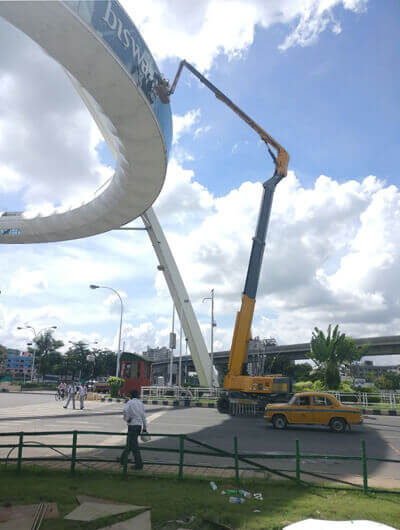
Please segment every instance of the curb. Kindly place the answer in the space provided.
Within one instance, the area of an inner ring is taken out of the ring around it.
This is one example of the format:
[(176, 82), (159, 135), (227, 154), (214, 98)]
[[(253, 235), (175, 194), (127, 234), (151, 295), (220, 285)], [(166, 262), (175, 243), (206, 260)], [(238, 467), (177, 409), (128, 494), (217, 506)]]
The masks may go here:
[[(177, 400), (173, 401), (163, 400), (147, 400), (143, 399), (145, 400), (141, 400), (144, 405), (158, 405), (178, 407), (184, 407), (207, 408), (216, 408), (216, 403), (200, 403), (196, 402), (194, 403), (189, 400)], [(128, 402), (128, 399), (110, 398), (101, 398), (101, 402), (114, 403), (124, 403)]]
[(174, 401), (160, 400), (142, 400), (143, 404), (152, 405), (160, 405), (178, 407), (183, 407), (206, 408), (216, 408), (216, 403), (204, 403), (194, 402), (194, 403), (189, 400), (178, 400)]
[[(109, 398), (101, 397), (100, 400), (94, 400), (97, 401), (113, 403), (127, 403), (129, 400), (125, 398)], [(144, 400), (143, 403), (145, 403)]]

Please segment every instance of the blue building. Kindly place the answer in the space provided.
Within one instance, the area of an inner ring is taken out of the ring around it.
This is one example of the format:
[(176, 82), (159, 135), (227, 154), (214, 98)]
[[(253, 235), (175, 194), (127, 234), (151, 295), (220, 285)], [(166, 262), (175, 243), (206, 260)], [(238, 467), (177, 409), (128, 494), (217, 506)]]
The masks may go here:
[(5, 371), (13, 376), (18, 376), (22, 377), (31, 374), (32, 364), (32, 356), (29, 354), (22, 354), (16, 350), (8, 350), (5, 360)]

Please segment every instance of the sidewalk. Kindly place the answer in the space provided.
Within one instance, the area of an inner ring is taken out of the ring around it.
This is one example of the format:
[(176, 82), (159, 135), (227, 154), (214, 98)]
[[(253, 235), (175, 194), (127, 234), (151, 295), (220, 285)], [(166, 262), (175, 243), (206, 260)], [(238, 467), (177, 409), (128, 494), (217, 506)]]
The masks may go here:
[[(85, 409), (81, 410), (77, 408), (74, 410), (71, 403), (68, 409), (64, 409), (63, 406), (67, 401), (54, 401), (36, 404), (25, 405), (17, 407), (0, 408), (0, 421), (9, 421), (25, 419), (40, 419), (45, 418), (76, 417), (100, 415), (120, 415), (123, 407), (124, 403), (110, 403), (106, 404), (100, 401), (85, 401)], [(75, 405), (79, 407), (79, 399)]]
[[(234, 480), (235, 476), (235, 469), (219, 469), (205, 465), (204, 467), (193, 467), (183, 465), (183, 476), (187, 478), (198, 478), (200, 477), (209, 479), (213, 478)], [(176, 464), (166, 465), (148, 464), (144, 463), (144, 469), (139, 471), (134, 470), (131, 461), (128, 466), (128, 474), (131, 476), (165, 476), (166, 474), (178, 477), (179, 466)], [(309, 476), (305, 473), (301, 475), (301, 479), (309, 483), (324, 484), (335, 487), (335, 483), (329, 480), (329, 477), (347, 481), (359, 486), (361, 491), (363, 483), (362, 476), (349, 473), (342, 473), (326, 472), (321, 474), (327, 476), (321, 478)], [(115, 473), (122, 473), (121, 466), (117, 463), (91, 461), (91, 462), (82, 462), (76, 461), (76, 470), (85, 470), (89, 469), (102, 472)], [(371, 474), (368, 479), (369, 488), (395, 489), (400, 490), (400, 481), (388, 476)], [(240, 469), (239, 474), (240, 479), (271, 479), (281, 481), (289, 480), (267, 471), (261, 470), (252, 470)], [(70, 471), (71, 466), (70, 462), (56, 461), (50, 459), (39, 463), (32, 460), (23, 462), (22, 466), (33, 466), (35, 467), (43, 465), (47, 468)], [(295, 471), (284, 470), (286, 474), (295, 478)]]

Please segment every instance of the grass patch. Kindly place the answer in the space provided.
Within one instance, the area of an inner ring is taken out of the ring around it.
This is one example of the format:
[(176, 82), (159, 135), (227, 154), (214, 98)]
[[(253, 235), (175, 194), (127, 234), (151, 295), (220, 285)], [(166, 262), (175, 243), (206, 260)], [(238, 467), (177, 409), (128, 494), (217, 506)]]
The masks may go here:
[[(220, 522), (236, 529), (280, 529), (289, 523), (309, 518), (338, 520), (355, 519), (368, 519), (381, 522), (397, 528), (400, 520), (400, 496), (385, 494), (371, 494), (367, 496), (358, 491), (309, 488), (298, 487), (285, 481), (273, 481), (247, 480), (240, 483), (243, 488), (253, 492), (262, 492), (264, 501), (251, 500), (241, 505), (230, 504), (227, 496), (220, 495), (221, 485), (229, 483), (229, 479), (214, 479), (219, 487), (218, 492), (212, 492), (207, 479), (186, 478), (180, 481), (175, 478), (134, 475), (124, 478), (117, 474), (92, 471), (77, 471), (74, 477), (67, 472), (32, 467), (23, 471), (19, 476), (14, 469), (0, 469), (0, 498), (2, 502), (20, 503), (57, 502), (61, 515), (65, 515), (78, 505), (74, 497), (78, 494), (92, 495), (123, 502), (152, 506), (153, 529), (160, 529), (166, 521), (196, 515), (197, 526), (191, 526), (202, 530), (216, 527), (207, 521)], [(89, 524), (58, 519), (45, 521), (42, 529), (74, 529), (83, 528), (91, 530), (104, 526), (105, 519)], [(255, 509), (262, 511), (255, 514)]]

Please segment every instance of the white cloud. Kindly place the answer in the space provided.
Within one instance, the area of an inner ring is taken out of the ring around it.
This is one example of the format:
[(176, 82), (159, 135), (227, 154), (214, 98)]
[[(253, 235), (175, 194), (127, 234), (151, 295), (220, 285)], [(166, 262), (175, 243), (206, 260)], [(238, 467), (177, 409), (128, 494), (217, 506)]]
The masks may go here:
[[(324, 328), (330, 323), (339, 323), (343, 331), (358, 337), (397, 334), (400, 322), (400, 291), (398, 285), (400, 269), (400, 190), (372, 176), (340, 183), (327, 176), (320, 176), (311, 187), (305, 188), (292, 171), (279, 185), (275, 197), (255, 313), (253, 335), (274, 336), (282, 343), (307, 342), (314, 325)], [(109, 284), (123, 294), (125, 306), (123, 336), (129, 351), (144, 351), (148, 345), (167, 345), (171, 314), (171, 302), (162, 274), (155, 271), (157, 262), (145, 233), (118, 233), (99, 236), (90, 250), (81, 248), (83, 242), (55, 245), (5, 249), (3, 264), (0, 268), (4, 287), (0, 302), (4, 302), (1, 326), (0, 340), (11, 346), (21, 344), (21, 337), (14, 329), (25, 321), (46, 325), (56, 323), (60, 337), (103, 337), (104, 344), (116, 348), (119, 319), (119, 302), (114, 296), (87, 289), (90, 283)], [(230, 345), (234, 316), (239, 307), (262, 190), (261, 184), (246, 182), (218, 199), (196, 182), (192, 171), (185, 170), (173, 158), (167, 184), (159, 200), (157, 210), (206, 336), (209, 343), (209, 306), (200, 302), (214, 287), (216, 292), (216, 349), (227, 349)], [(25, 261), (16, 271), (5, 265), (12, 254), (14, 262)], [(176, 197), (182, 195), (189, 198), (177, 204)], [(146, 281), (146, 292), (141, 294), (141, 284)], [(17, 295), (22, 304), (18, 307), (14, 300)], [(151, 282), (154, 290), (149, 292)]]
[[(396, 334), (400, 318), (400, 292), (397, 281), (400, 271), (400, 191), (394, 186), (388, 186), (371, 176), (359, 181), (352, 180), (341, 184), (327, 176), (320, 176), (312, 188), (304, 188), (291, 171), (288, 176), (279, 186), (276, 193), (256, 306), (255, 331), (262, 336), (274, 335), (284, 342), (306, 341), (315, 325), (325, 327), (330, 323), (338, 323), (355, 336)], [(231, 318), (239, 306), (250, 252), (251, 240), (254, 233), (262, 189), (261, 184), (247, 182), (223, 197), (213, 200), (205, 217), (192, 229), (184, 233), (170, 230), (168, 238), (193, 300), (200, 300), (214, 287), (217, 294), (217, 313), (223, 318)], [(156, 283), (160, 296), (166, 292), (161, 274)]]
[(21, 189), (22, 185), (22, 179), (20, 175), (10, 167), (1, 164), (0, 169), (0, 191), (4, 193), (9, 192), (17, 192)]
[(143, 351), (147, 348), (147, 344), (153, 347), (159, 345), (156, 329), (152, 322), (145, 322), (136, 327), (130, 324), (123, 325), (123, 340), (125, 344), (125, 349), (126, 351), (139, 353)]
[[(121, 313), (121, 303), (120, 299), (117, 294), (111, 293), (103, 302), (106, 307), (108, 307), (109, 311), (112, 313), (120, 315)], [(121, 290), (117, 290), (122, 300), (122, 309), (123, 311), (127, 309), (126, 305), (128, 297), (127, 293)]]
[(186, 114), (182, 115), (173, 115), (173, 123), (174, 137), (173, 141), (175, 145), (178, 142), (182, 135), (186, 134), (191, 131), (196, 122), (199, 120), (201, 114), (199, 109), (194, 110), (189, 110)]
[(188, 224), (191, 219), (198, 221), (201, 216), (208, 214), (214, 203), (212, 194), (203, 186), (194, 179), (194, 170), (184, 169), (175, 158), (171, 158), (168, 167), (165, 184), (161, 193), (155, 204), (156, 212), (162, 219), (165, 224), (170, 225), (176, 223), (179, 225)]
[(103, 140), (98, 129), (61, 67), (52, 60), (31, 40), (0, 18), (0, 48), (12, 50), (11, 54), (2, 54), (0, 65), (0, 161), (1, 192), (19, 192), (25, 209), (47, 212), (64, 203), (76, 204), (91, 195), (97, 187), (109, 177), (112, 170), (100, 162), (98, 153), (95, 148)]
[(208, 125), (209, 126), (199, 127), (194, 131), (194, 137), (199, 137), (197, 136), (205, 134), (208, 132), (212, 129), (212, 127)]
[(23, 267), (19, 267), (16, 271), (14, 271), (10, 282), (9, 289), (17, 295), (22, 296), (29, 294), (39, 293), (43, 291), (47, 288), (47, 281), (44, 272), (41, 270), (27, 270)]
[(202, 70), (208, 70), (217, 56), (223, 53), (230, 58), (243, 55), (253, 42), (256, 25), (265, 28), (278, 23), (290, 25), (289, 34), (280, 46), (281, 51), (297, 45), (303, 46), (310, 45), (316, 41), (320, 33), (330, 28), (336, 34), (341, 33), (340, 22), (334, 18), (333, 10), (340, 6), (354, 12), (360, 12), (367, 6), (367, 0), (282, 0), (278, 1), (252, 0), (205, 0), (196, 3), (185, 0), (148, 0), (144, 3), (140, 0), (124, 0), (123, 4), (143, 34), (156, 58), (160, 60), (171, 58), (185, 58)]

